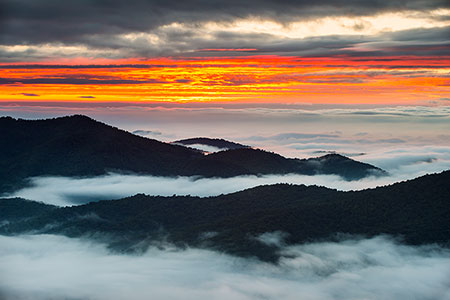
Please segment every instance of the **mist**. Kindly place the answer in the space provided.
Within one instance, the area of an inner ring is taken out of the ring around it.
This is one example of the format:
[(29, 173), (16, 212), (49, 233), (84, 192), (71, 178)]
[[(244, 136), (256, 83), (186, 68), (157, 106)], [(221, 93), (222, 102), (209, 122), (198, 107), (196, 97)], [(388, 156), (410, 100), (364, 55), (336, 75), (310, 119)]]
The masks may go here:
[(312, 176), (292, 174), (282, 175), (248, 176), (240, 176), (229, 178), (169, 177), (116, 174), (112, 173), (102, 176), (86, 178), (52, 177), (37, 177), (29, 179), (31, 185), (9, 194), (1, 195), (5, 197), (17, 197), (44, 202), (50, 204), (61, 206), (76, 205), (93, 201), (117, 199), (140, 193), (151, 195), (173, 196), (171, 195), (214, 196), (234, 192), (266, 184), (286, 183), (312, 185), (317, 185), (345, 191), (352, 190), (359, 190), (386, 185), (405, 180), (413, 179), (426, 174), (439, 172), (450, 169), (450, 153), (446, 147), (400, 149), (375, 153), (367, 157), (368, 161), (387, 170), (390, 175), (378, 177), (374, 176), (354, 181), (347, 181), (336, 175), (316, 175)]
[(207, 299), (304, 299), (318, 300), (339, 299), (396, 299), (450, 299), (450, 251), (436, 246), (415, 247), (402, 245), (387, 237), (382, 236), (369, 239), (349, 239), (338, 242), (324, 242), (284, 247), (281, 251), (288, 256), (280, 260), (279, 264), (271, 264), (252, 259), (239, 258), (207, 250), (197, 249), (180, 250), (173, 248), (160, 249), (152, 248), (142, 255), (125, 255), (109, 253), (104, 245), (85, 240), (52, 235), (0, 237), (0, 299), (90, 299), (94, 300), (111, 299)]

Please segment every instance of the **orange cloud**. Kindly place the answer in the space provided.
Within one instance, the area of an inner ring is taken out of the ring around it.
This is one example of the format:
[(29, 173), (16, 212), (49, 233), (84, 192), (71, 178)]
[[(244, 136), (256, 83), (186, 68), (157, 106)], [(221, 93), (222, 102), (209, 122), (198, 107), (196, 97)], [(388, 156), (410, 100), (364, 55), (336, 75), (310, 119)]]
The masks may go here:
[[(421, 101), (437, 99), (450, 96), (449, 81), (447, 77), (450, 70), (450, 56), (444, 57), (325, 57), (308, 58), (269, 56), (249, 56), (243, 57), (181, 58), (146, 60), (130, 60), (104, 64), (92, 61), (88, 64), (64, 64), (60, 62), (45, 65), (41, 64), (16, 65), (6, 64), (0, 65), (0, 101), (34, 101), (27, 95), (35, 94), (49, 101), (131, 101), (166, 101), (177, 102), (200, 101), (276, 102), (289, 103), (325, 103), (416, 104)], [(252, 49), (220, 49), (244, 51)]]

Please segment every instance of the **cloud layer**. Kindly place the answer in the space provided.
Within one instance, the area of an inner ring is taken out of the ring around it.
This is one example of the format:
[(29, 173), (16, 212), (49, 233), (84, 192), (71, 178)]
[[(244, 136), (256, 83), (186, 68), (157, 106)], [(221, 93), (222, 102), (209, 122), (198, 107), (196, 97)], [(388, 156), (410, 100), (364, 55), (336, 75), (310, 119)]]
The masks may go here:
[(12, 237), (0, 236), (0, 267), (3, 271), (0, 275), (0, 297), (7, 299), (90, 299), (94, 300), (113, 299), (170, 299), (308, 299), (312, 300), (353, 299), (384, 300), (411, 299), (423, 300), (428, 299), (449, 300), (450, 252), (433, 246), (417, 247), (404, 246), (384, 237), (368, 239), (351, 239), (338, 242), (327, 242), (285, 247), (283, 251), (289, 256), (281, 260), (279, 265), (273, 265), (250, 259), (242, 259), (206, 250), (190, 249), (183, 251), (171, 248), (161, 249), (151, 248), (141, 256), (113, 254), (108, 252), (103, 245), (83, 240), (50, 235)]
[[(309, 1), (220, 1), (207, 1), (201, 0), (181, 2), (173, 0), (165, 1), (130, 1), (125, 4), (121, 1), (85, 1), (81, 6), (79, 1), (71, 0), (60, 3), (46, 0), (30, 1), (4, 0), (0, 7), (0, 46), (0, 56), (8, 61), (44, 60), (50, 58), (99, 57), (104, 58), (165, 56), (169, 55), (206, 56), (267, 54), (288, 54), (306, 56), (348, 54), (364, 56), (368, 53), (384, 55), (380, 48), (389, 48), (391, 52), (424, 55), (443, 55), (448, 49), (448, 43), (445, 38), (448, 28), (441, 32), (443, 27), (448, 26), (448, 2), (439, 0), (427, 1), (342, 1), (330, 0), (313, 3)], [(400, 37), (389, 36), (389, 32), (403, 31)]]

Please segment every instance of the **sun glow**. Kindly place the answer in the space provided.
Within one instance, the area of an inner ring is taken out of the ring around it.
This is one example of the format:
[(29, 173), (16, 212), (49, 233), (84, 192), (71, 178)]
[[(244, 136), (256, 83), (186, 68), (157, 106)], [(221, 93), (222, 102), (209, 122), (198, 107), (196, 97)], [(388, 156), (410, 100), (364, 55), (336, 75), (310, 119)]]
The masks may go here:
[(116, 65), (24, 65), (20, 66), (3, 65), (0, 70), (0, 77), (3, 81), (0, 90), (1, 99), (6, 101), (23, 100), (35, 101), (40, 100), (93, 101), (175, 101), (179, 102), (196, 101), (282, 102), (289, 103), (309, 102), (316, 103), (354, 102), (373, 103), (385, 103), (395, 101), (401, 104), (415, 103), (425, 100), (438, 100), (445, 95), (449, 95), (448, 80), (445, 75), (450, 70), (445, 60), (429, 57), (414, 57), (379, 61), (369, 58), (364, 59), (340, 58), (304, 58), (269, 56), (221, 58), (183, 60), (177, 59), (165, 59), (146, 61), (131, 61)]

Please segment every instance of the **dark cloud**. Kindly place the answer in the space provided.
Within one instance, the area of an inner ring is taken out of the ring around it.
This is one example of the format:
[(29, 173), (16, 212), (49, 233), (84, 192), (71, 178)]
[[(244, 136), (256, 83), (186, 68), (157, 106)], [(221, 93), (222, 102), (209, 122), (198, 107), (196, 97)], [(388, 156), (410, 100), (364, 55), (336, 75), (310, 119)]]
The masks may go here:
[(349, 114), (360, 115), (367, 115), (371, 116), (382, 115), (401, 116), (409, 116), (410, 114), (402, 112), (386, 112), (370, 111), (366, 111), (362, 110), (360, 111), (348, 112)]
[(302, 80), (301, 79), (302, 82), (311, 83), (330, 83), (334, 84), (345, 83), (362, 83), (367, 82), (367, 80), (360, 78), (344, 78), (346, 77), (340, 78), (336, 78), (329, 77), (331, 78), (310, 78)]
[(424, 42), (426, 41), (435, 43), (439, 41), (447, 45), (449, 44), (448, 40), (448, 36), (450, 36), (450, 26), (445, 27), (428, 29), (426, 28), (420, 28), (400, 31), (398, 32), (388, 32), (383, 35), (388, 39), (398, 41), (420, 41)]
[(91, 96), (80, 96), (77, 98), (91, 99), (95, 98), (97, 97)]
[[(337, 55), (348, 54), (352, 45), (368, 41), (360, 36), (342, 38), (326, 37), (319, 39), (280, 39), (275, 34), (250, 34), (219, 32), (212, 38), (196, 31), (200, 23), (208, 21), (227, 22), (245, 18), (272, 20), (284, 24), (296, 20), (303, 20), (326, 16), (364, 16), (387, 12), (406, 10), (426, 11), (430, 9), (450, 7), (449, 2), (444, 0), (382, 1), (353, 0), (349, 1), (326, 0), (313, 2), (304, 0), (295, 1), (291, 0), (210, 1), (206, 0), (184, 1), (169, 0), (165, 1), (152, 0), (148, 1), (139, 0), (123, 1), (116, 0), (106, 1), (83, 1), (69, 0), (62, 2), (47, 0), (3, 0), (0, 5), (2, 23), (0, 27), (0, 45), (86, 45), (86, 56), (93, 57), (113, 58), (134, 56), (145, 57), (161, 55), (165, 56), (189, 53), (199, 55), (195, 50), (204, 49), (232, 48), (239, 49), (258, 49), (250, 52), (242, 51), (238, 55), (261, 53), (273, 53), (311, 56), (327, 54)], [(48, 58), (49, 54), (35, 49), (17, 50), (12, 54), (0, 49), (1, 60), (6, 62), (34, 60)], [(432, 31), (428, 30), (416, 31), (415, 39), (420, 47), (423, 40), (447, 42), (448, 28)], [(447, 47), (420, 49), (413, 52), (428, 54), (448, 52)], [(415, 36), (411, 31), (411, 35), (390, 35), (393, 40), (404, 41)], [(376, 49), (365, 52), (358, 52), (358, 56), (378, 54), (383, 55), (383, 50)], [(158, 42), (153, 43), (139, 33), (151, 33), (158, 37)], [(216, 51), (205, 51), (201, 55), (230, 55), (229, 51), (221, 54)], [(62, 51), (49, 56), (69, 57), (75, 54)], [(167, 26), (175, 22), (189, 24), (189, 26), (173, 27)], [(357, 30), (363, 30), (368, 25), (361, 23), (353, 25)], [(126, 38), (122, 36), (131, 33), (137, 35)], [(93, 49), (102, 50), (97, 53), (89, 53)], [(401, 48), (397, 51), (413, 51)]]
[(382, 12), (404, 10), (422, 10), (449, 7), (449, 2), (444, 0), (432, 0), (428, 1), (416, 0), (373, 1), (357, 0), (346, 1), (336, 0), (326, 0), (313, 2), (304, 0), (295, 1), (291, 0), (252, 0), (248, 1), (230, 0), (226, 1), (202, 0), (185, 1), (171, 0), (162, 1), (154, 0), (145, 1), (139, 0), (122, 1), (118, 0), (102, 1), (86, 0), (82, 4), (76, 0), (69, 0), (62, 2), (47, 0), (3, 0), (1, 5), (3, 13), (2, 40), (4, 44), (53, 42), (58, 41), (63, 42), (77, 40), (86, 35), (99, 34), (114, 34), (132, 32), (145, 32), (162, 25), (178, 22), (184, 22), (193, 23), (205, 21), (229, 21), (236, 18), (257, 17), (285, 22), (299, 18), (303, 19), (324, 16), (372, 15)]
[(188, 79), (179, 79), (175, 81), (178, 83), (187, 83), (192, 82), (192, 80)]
[[(390, 110), (392, 111), (384, 110), (371, 110), (373, 111), (363, 110), (353, 111), (343, 112), (343, 114), (359, 115), (370, 116), (382, 116), (403, 117), (408, 117), (417, 116), (418, 111), (416, 110), (409, 110), (405, 109), (403, 110)], [(428, 112), (426, 112), (420, 117), (429, 118), (447, 118), (450, 116), (446, 113), (436, 114), (428, 114)]]
[[(58, 41), (56, 45), (71, 45), (78, 46), (83, 45), (88, 48), (74, 53), (61, 48), (47, 49), (45, 47), (7, 50), (0, 48), (0, 61), (7, 62), (21, 62), (46, 59), (52, 57), (70, 58), (74, 56), (100, 57), (109, 59), (129, 57), (180, 56), (190, 58), (194, 60), (203, 57), (232, 56), (234, 55), (243, 56), (272, 54), (309, 57), (334, 56), (345, 56), (351, 58), (377, 57), (401, 55), (432, 56), (447, 55), (450, 45), (446, 39), (450, 32), (450, 27), (415, 30), (405, 30), (394, 33), (384, 33), (377, 35), (334, 35), (300, 38), (288, 38), (280, 36), (275, 32), (271, 34), (265, 33), (247, 33), (222, 31), (212, 32), (207, 35), (200, 31), (198, 25), (191, 25), (184, 28), (159, 28), (149, 32), (157, 37), (158, 41), (154, 44), (146, 38), (127, 38), (118, 35), (104, 34), (98, 34), (74, 38), (63, 41)], [(141, 68), (163, 67), (165, 65), (153, 65), (128, 64), (123, 66), (111, 65), (98, 65), (74, 66), (70, 68), (102, 68), (106, 67)], [(232, 49), (247, 48), (256, 50), (250, 51), (198, 51), (198, 49), (224, 49)], [(61, 65), (48, 66), (48, 68), (65, 68)], [(41, 68), (45, 66), (32, 65), (28, 68)], [(18, 65), (11, 68), (21, 68), (28, 67)], [(384, 61), (393, 61), (390, 57)], [(166, 65), (172, 68), (177, 65)], [(37, 41), (28, 43), (42, 43)]]
[(0, 85), (3, 84), (58, 84), (83, 85), (103, 85), (126, 84), (140, 84), (163, 83), (167, 83), (166, 81), (156, 80), (157, 79), (141, 80), (113, 79), (96, 79), (74, 78), (42, 78), (22, 79), (18, 79), (0, 78)]
[(40, 95), (33, 93), (20, 93), (21, 95), (26, 96), (36, 97), (40, 96)]
[[(177, 68), (181, 66), (177, 64), (117, 64), (103, 64), (69, 65), (56, 65), (34, 64), (14, 64), (12, 65), (0, 65), (0, 69), (120, 69), (128, 69), (126, 68), (135, 69), (142, 69), (165, 68)], [(229, 64), (189, 64), (189, 66), (194, 68), (209, 67), (225, 67), (232, 66)], [(181, 79), (176, 82), (180, 82), (185, 79)]]

